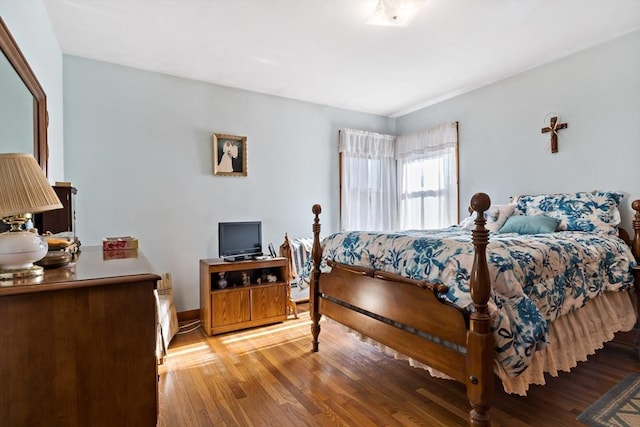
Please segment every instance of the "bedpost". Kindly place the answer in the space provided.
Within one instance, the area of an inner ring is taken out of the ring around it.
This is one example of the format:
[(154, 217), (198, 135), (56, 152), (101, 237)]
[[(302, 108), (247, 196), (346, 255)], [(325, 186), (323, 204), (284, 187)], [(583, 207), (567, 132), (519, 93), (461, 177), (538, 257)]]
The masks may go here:
[(483, 193), (475, 193), (471, 200), (471, 206), (476, 213), (475, 227), (472, 233), (472, 240), (474, 247), (474, 258), (470, 281), (470, 287), (471, 295), (475, 309), (471, 315), (467, 339), (466, 378), (467, 396), (472, 407), (470, 414), (470, 425), (477, 427), (490, 427), (489, 409), (493, 399), (494, 383), (493, 363), (494, 355), (494, 342), (491, 327), (491, 320), (487, 305), (491, 292), (491, 286), (486, 255), (486, 249), (489, 239), (489, 231), (485, 228), (486, 220), (483, 213), (490, 207), (491, 202), (489, 196)]
[(640, 200), (634, 200), (631, 205), (632, 209), (635, 211), (634, 220), (633, 219), (632, 224), (634, 231), (634, 235), (631, 248), (633, 254), (638, 262), (640, 262)]
[(293, 259), (291, 243), (289, 238), (288, 233), (285, 232), (284, 241), (279, 248), (279, 255), (283, 257), (287, 258), (289, 266), (289, 272), (288, 279), (289, 281), (293, 280)]
[(319, 344), (318, 337), (320, 332), (319, 295), (319, 288), (320, 266), (322, 255), (322, 250), (320, 242), (320, 235), (321, 227), (319, 217), (321, 210), (320, 204), (316, 204), (311, 208), (314, 215), (313, 232), (312, 261), (312, 268), (310, 286), (310, 314), (312, 322), (311, 326), (311, 330), (313, 338), (313, 346), (312, 351), (317, 353)]
[(286, 305), (287, 303), (287, 315), (292, 314), (294, 315), (294, 318), (298, 319), (297, 304), (292, 300), (291, 291), (291, 283), (294, 277), (293, 255), (291, 243), (289, 238), (288, 233), (285, 232), (284, 242), (279, 248), (279, 256), (287, 258), (287, 288)]

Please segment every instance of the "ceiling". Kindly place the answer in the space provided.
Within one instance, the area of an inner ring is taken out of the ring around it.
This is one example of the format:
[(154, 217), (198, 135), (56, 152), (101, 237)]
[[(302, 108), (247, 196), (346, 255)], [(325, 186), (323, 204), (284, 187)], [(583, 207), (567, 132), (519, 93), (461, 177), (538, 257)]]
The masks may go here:
[(384, 27), (367, 25), (366, 21), (376, 7), (377, 0), (66, 0), (44, 0), (62, 51), (67, 54), (273, 95), (386, 116), (396, 117), (543, 64), (640, 28), (640, 0), (427, 0), (407, 27)]

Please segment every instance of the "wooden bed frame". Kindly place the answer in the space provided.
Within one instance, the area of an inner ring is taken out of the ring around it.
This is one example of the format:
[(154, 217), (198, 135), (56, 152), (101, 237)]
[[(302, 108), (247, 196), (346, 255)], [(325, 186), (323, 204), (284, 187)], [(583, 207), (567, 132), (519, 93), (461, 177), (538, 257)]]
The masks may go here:
[[(313, 268), (311, 278), (309, 303), (312, 323), (313, 351), (317, 352), (319, 347), (320, 317), (324, 315), (374, 340), (435, 369), (466, 385), (468, 399), (471, 405), (470, 426), (490, 426), (489, 410), (492, 402), (494, 389), (494, 344), (488, 307), (491, 286), (486, 255), (486, 249), (489, 239), (489, 232), (485, 227), (484, 213), (491, 205), (489, 196), (479, 192), (471, 198), (471, 207), (477, 214), (472, 239), (475, 251), (470, 283), (471, 295), (476, 310), (470, 315), (452, 304), (442, 302), (436, 295), (446, 292), (446, 285), (437, 285), (371, 269), (331, 263), (332, 272), (321, 274), (319, 266), (322, 256), (320, 237), (320, 205), (314, 205), (312, 210), (314, 215), (313, 231), (314, 239), (312, 254)], [(621, 237), (629, 244), (636, 259), (640, 259), (640, 200), (636, 200), (631, 204), (636, 213), (633, 221), (634, 237), (632, 242), (627, 232), (621, 231)], [(455, 349), (455, 346), (444, 346), (395, 326), (391, 322), (381, 321), (379, 317), (391, 320), (440, 338), (450, 343), (466, 348), (466, 354)], [(640, 274), (636, 274), (636, 288), (640, 286), (638, 281)], [(424, 312), (433, 313), (429, 316), (424, 316)]]

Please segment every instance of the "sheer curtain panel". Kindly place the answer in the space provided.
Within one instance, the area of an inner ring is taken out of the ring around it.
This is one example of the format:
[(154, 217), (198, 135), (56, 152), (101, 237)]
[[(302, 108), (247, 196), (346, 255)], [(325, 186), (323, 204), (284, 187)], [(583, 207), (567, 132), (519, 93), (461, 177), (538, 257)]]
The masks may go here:
[(350, 129), (345, 129), (340, 132), (339, 146), (341, 171), (341, 214), (340, 221), (342, 230), (393, 230), (397, 224), (397, 189), (395, 157), (395, 136)]
[(443, 124), (417, 132), (397, 137), (396, 150), (398, 181), (399, 229), (436, 229), (449, 226), (457, 222), (458, 214), (458, 180), (457, 161), (458, 141), (457, 122)]

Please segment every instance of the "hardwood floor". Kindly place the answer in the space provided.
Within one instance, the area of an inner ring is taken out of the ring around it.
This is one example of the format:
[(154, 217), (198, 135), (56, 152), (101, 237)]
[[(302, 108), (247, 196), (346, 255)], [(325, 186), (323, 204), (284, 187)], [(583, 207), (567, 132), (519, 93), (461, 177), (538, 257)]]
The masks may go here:
[[(174, 337), (165, 364), (159, 367), (159, 396), (160, 410), (158, 427), (201, 426), (466, 426), (469, 408), (464, 386), (456, 382), (432, 378), (426, 371), (410, 367), (405, 361), (396, 361), (344, 331), (342, 326), (323, 320), (319, 353), (312, 353), (308, 311), (300, 310), (300, 319), (269, 326), (211, 337), (206, 337), (201, 329)], [(545, 386), (532, 386), (527, 397), (507, 395), (497, 383), (491, 414), (493, 425), (512, 426), (583, 426), (574, 418), (630, 372), (640, 372), (640, 365), (633, 356), (629, 347), (616, 344), (608, 344), (585, 362), (580, 364), (570, 373), (562, 373), (558, 378), (549, 378)]]

